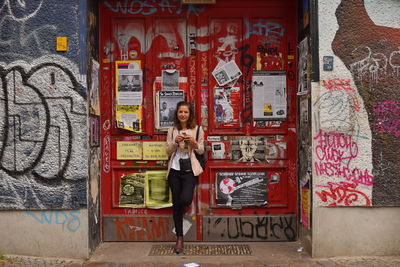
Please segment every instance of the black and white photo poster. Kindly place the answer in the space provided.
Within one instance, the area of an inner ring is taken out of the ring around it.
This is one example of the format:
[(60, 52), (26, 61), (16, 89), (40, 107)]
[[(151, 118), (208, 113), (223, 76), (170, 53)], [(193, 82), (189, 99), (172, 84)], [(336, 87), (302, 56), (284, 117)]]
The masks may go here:
[(266, 172), (217, 172), (216, 177), (216, 201), (218, 206), (238, 207), (247, 206), (258, 206), (265, 205), (267, 202), (268, 181)]
[(139, 65), (136, 61), (116, 61), (116, 90), (117, 105), (142, 105), (143, 95), (143, 73)]
[(184, 94), (183, 90), (176, 90), (172, 91), (158, 91), (157, 108), (158, 113), (157, 118), (158, 122), (157, 123), (156, 128), (159, 129), (167, 128), (174, 125), (175, 110), (177, 103), (184, 100)]

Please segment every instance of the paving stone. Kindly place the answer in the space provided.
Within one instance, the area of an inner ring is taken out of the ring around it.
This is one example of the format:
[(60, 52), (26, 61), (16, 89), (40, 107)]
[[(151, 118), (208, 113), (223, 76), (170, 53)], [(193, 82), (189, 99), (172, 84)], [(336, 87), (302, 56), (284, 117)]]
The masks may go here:
[(91, 262), (89, 263), (85, 263), (85, 265), (83, 266), (88, 267), (107, 267), (108, 265), (107, 263)]
[(289, 264), (290, 266), (295, 265), (297, 266), (308, 265), (312, 264), (313, 262), (309, 260), (298, 260), (294, 261), (289, 261)]
[(328, 260), (318, 260), (317, 263), (323, 266), (336, 266), (336, 263), (332, 262), (334, 261)]
[(220, 264), (218, 263), (214, 263), (216, 264), (212, 263), (206, 263), (196, 262), (202, 265), (199, 266), (202, 267), (220, 267)]
[(241, 266), (250, 267), (265, 267), (265, 264), (257, 262), (246, 262), (245, 264), (241, 264)]
[[(220, 267), (231, 267), (233, 266), (232, 263), (222, 263), (224, 264), (219, 264)], [(236, 266), (234, 267), (238, 266), (236, 267), (247, 267), (246, 265), (240, 264), (236, 264)], [(201, 267), (203, 267), (202, 265)]]
[(128, 264), (128, 267), (157, 267), (157, 265), (152, 263), (141, 263), (137, 264)]

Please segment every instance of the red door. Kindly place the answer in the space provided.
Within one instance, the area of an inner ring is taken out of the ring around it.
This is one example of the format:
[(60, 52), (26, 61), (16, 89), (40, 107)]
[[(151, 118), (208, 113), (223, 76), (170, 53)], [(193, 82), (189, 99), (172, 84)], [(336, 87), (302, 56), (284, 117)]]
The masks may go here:
[(169, 124), (168, 109), (180, 99), (186, 99), (195, 106), (197, 120), (206, 131), (207, 161), (205, 172), (200, 176), (199, 183), (191, 208), (185, 216), (184, 229), (186, 240), (209, 241), (261, 241), (294, 240), (297, 236), (296, 120), (296, 1), (228, 1), (218, 0), (213, 5), (181, 5), (180, 1), (109, 1), (100, 4), (101, 68), (102, 175), (101, 184), (101, 204), (104, 241), (166, 241), (174, 238), (172, 217), (168, 193), (164, 192), (165, 180), (160, 179), (167, 165), (161, 148), (166, 139), (165, 129)]

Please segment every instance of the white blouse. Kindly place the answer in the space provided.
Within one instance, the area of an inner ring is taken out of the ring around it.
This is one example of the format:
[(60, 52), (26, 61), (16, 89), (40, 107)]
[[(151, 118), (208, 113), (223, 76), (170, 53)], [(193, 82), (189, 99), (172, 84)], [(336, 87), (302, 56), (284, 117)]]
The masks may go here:
[(184, 159), (189, 158), (189, 153), (187, 152), (181, 152), (181, 151), (178, 145), (178, 147), (177, 150), (173, 159), (172, 162), (171, 168), (176, 170), (179, 171), (180, 169), (179, 159)]
[[(189, 158), (189, 153), (187, 152), (181, 152), (179, 145), (177, 149), (177, 150), (173, 159), (172, 162), (171, 168), (176, 170), (179, 171), (180, 171), (180, 168), (179, 159), (185, 159)], [(185, 133), (188, 134), (188, 131), (179, 131), (179, 134)]]

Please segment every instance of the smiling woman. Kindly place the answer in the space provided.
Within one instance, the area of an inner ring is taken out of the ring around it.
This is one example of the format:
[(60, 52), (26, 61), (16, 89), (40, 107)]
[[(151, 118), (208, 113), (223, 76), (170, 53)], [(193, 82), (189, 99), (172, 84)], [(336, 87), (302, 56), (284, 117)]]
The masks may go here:
[(198, 181), (198, 177), (203, 171), (201, 166), (194, 153), (200, 154), (204, 154), (204, 131), (200, 128), (198, 140), (195, 139), (197, 127), (195, 122), (193, 110), (190, 104), (186, 101), (182, 101), (177, 104), (175, 115), (174, 127), (169, 127), (167, 139), (167, 152), (169, 156), (168, 173), (168, 183), (171, 189), (173, 202), (173, 217), (176, 231), (177, 241), (174, 249), (176, 253), (183, 253), (183, 216), (187, 208), (192, 202), (195, 187)]

